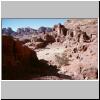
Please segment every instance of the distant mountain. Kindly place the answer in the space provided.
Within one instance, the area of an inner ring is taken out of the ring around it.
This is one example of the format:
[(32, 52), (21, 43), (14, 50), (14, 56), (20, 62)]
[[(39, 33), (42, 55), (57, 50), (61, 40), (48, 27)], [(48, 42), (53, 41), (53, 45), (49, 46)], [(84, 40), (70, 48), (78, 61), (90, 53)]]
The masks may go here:
[(9, 35), (19, 35), (28, 34), (26, 35), (31, 34), (36, 34), (46, 32), (52, 32), (52, 28), (48, 27), (43, 27), (43, 26), (37, 29), (37, 30), (29, 27), (23, 28), (17, 28), (17, 31), (16, 32), (12, 30), (13, 29), (9, 27), (7, 28), (2, 28), (2, 34)]
[(15, 33), (12, 29), (13, 28), (7, 27), (9, 28), (2, 28), (2, 34), (9, 35), (11, 35)]
[(29, 28), (18, 28), (17, 31), (18, 34), (28, 34), (37, 33), (39, 32), (35, 29)]
[(48, 27), (43, 27), (43, 26), (39, 28), (38, 31), (39, 33), (46, 32), (52, 32), (53, 31), (52, 28)]
[(38, 32), (41, 33), (46, 31), (46, 27), (40, 27), (39, 29), (38, 27)]

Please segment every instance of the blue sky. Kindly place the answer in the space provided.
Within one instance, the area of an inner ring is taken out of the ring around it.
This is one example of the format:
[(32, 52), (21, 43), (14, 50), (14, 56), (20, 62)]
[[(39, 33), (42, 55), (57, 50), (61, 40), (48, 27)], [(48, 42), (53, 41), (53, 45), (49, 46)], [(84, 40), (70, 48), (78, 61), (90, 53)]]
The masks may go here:
[(42, 26), (48, 27), (52, 27), (54, 25), (59, 23), (64, 24), (64, 22), (68, 19), (2, 19), (2, 28), (4, 28), (11, 27), (15, 32), (17, 28), (21, 28), (24, 27), (22, 28), (26, 27), (30, 27), (36, 29)]

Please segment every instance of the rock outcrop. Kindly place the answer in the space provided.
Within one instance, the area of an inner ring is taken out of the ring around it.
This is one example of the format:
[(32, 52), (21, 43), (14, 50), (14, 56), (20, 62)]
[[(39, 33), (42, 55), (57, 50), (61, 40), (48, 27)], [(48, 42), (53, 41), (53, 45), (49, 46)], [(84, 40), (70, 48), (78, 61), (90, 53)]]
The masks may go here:
[(38, 36), (33, 36), (31, 39), (31, 43), (34, 44), (35, 48), (35, 49), (44, 48), (48, 45), (48, 44), (53, 43), (55, 42), (55, 38), (51, 35), (47, 33), (43, 34), (42, 34)]
[(67, 28), (65, 28), (65, 26), (60, 24), (60, 22), (58, 25), (54, 25), (53, 30), (54, 31), (56, 32), (57, 36), (61, 36), (62, 35), (66, 36), (67, 32)]
[(3, 36), (2, 39), (2, 52), (3, 50), (2, 57), (2, 70), (3, 76), (2, 74), (3, 79), (10, 79), (8, 78), (13, 79), (15, 79), (19, 77), (21, 77), (21, 75), (26, 74), (29, 72), (33, 65), (34, 66), (35, 66), (35, 62), (39, 61), (38, 60), (37, 56), (36, 55), (35, 51), (32, 50), (25, 46), (24, 47), (20, 41), (14, 41), (12, 37), (7, 36)]
[[(98, 57), (98, 49), (97, 51), (98, 45), (98, 37), (97, 39), (98, 34), (97, 30), (98, 30), (97, 24), (97, 20), (95, 19), (89, 19), (91, 20), (85, 19), (73, 19), (69, 20), (69, 21), (65, 23), (65, 27), (68, 29), (67, 34), (64, 38), (65, 38), (65, 42), (64, 40), (63, 45), (64, 45), (66, 49), (62, 55), (62, 60), (61, 58), (60, 62), (64, 62), (64, 57), (65, 59), (66, 57), (65, 61), (66, 59), (65, 63), (66, 61), (67, 63), (69, 58), (71, 60), (68, 66), (64, 65), (64, 63), (60, 66), (61, 72), (67, 75), (69, 75), (73, 77), (73, 79), (79, 80), (86, 79), (97, 79), (98, 75), (98, 59), (97, 61)], [(93, 34), (95, 34), (94, 38), (93, 35)], [(88, 27), (88, 31), (87, 29)]]

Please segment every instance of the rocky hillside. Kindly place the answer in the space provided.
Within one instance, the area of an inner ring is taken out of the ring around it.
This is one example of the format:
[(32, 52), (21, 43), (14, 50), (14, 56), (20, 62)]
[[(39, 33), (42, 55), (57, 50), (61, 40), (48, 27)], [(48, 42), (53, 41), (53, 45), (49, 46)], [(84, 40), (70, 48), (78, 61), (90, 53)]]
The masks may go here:
[(70, 75), (70, 74), (72, 75), (74, 79), (97, 79), (98, 75), (98, 24), (97, 19), (71, 19), (70, 21), (65, 23), (65, 27), (70, 30), (71, 28), (71, 34), (73, 34), (72, 38), (71, 36), (67, 36), (65, 42), (64, 40), (64, 44), (66, 48), (66, 49), (63, 53), (62, 57), (64, 57), (62, 58), (68, 57), (66, 58), (70, 60), (70, 62), (68, 66), (64, 65), (61, 66), (64, 66), (60, 68), (62, 69), (61, 73), (65, 73), (66, 75)]
[[(41, 34), (36, 34), (28, 35), (20, 37), (21, 36), (16, 36), (14, 40), (11, 37), (3, 36), (3, 64), (3, 79), (24, 79), (27, 76), (31, 76), (26, 79), (37, 79), (44, 80), (42, 79), (49, 80), (54, 79), (60, 80), (64, 79), (83, 80), (87, 80), (98, 79), (98, 20), (96, 19), (69, 19), (63, 24), (65, 25), (58, 24), (53, 26), (51, 30), (48, 27), (48, 31), (43, 27), (39, 28), (40, 32), (42, 30)], [(23, 77), (24, 74), (24, 78)]]
[[(61, 74), (68, 75), (72, 77), (72, 79), (79, 80), (84, 80), (84, 79), (88, 80), (93, 79), (97, 79), (98, 75), (98, 24), (97, 19), (71, 19), (63, 25), (59, 24), (54, 26), (52, 36), (54, 37), (56, 42), (51, 43), (53, 44), (48, 44), (45, 49), (43, 49), (37, 50), (37, 54), (38, 58), (47, 60), (51, 64), (56, 65), (59, 70), (60, 75)], [(47, 48), (49, 49), (46, 49)]]

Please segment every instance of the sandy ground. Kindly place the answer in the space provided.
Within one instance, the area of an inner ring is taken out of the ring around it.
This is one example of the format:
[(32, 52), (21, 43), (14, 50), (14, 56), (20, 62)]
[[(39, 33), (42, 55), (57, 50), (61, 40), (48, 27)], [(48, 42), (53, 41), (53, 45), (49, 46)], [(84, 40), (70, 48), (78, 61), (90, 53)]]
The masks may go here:
[(45, 59), (44, 60), (52, 62), (52, 63), (55, 62), (55, 55), (60, 54), (64, 52), (65, 48), (62, 44), (56, 43), (52, 43), (54, 44), (49, 44), (46, 48), (40, 49), (36, 49), (35, 51), (37, 52), (37, 56), (39, 60), (41, 59)]

